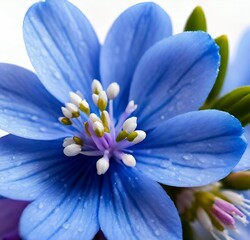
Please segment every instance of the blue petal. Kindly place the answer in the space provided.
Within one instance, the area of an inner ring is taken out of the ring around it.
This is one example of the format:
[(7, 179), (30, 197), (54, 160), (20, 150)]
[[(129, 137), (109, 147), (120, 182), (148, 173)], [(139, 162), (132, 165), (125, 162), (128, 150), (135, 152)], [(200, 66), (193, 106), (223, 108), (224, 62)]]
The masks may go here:
[(237, 119), (227, 113), (214, 110), (208, 110), (186, 113), (162, 122), (157, 128), (147, 134), (147, 138), (139, 145), (134, 147), (134, 152), (133, 154), (137, 161), (137, 168), (155, 180), (162, 183), (173, 186), (180, 186), (184, 187), (205, 185), (218, 180), (224, 177), (231, 172), (231, 171), (239, 161), (246, 148), (246, 143), (244, 138), (242, 137), (243, 131), (241, 124)]
[(167, 119), (185, 112), (196, 110), (203, 104), (213, 85), (217, 75), (219, 63), (218, 47), (213, 40), (207, 33), (201, 32), (185, 32), (163, 40), (149, 49), (142, 58), (135, 72), (130, 91), (130, 99), (135, 101), (138, 106), (137, 114), (140, 127), (145, 130), (157, 126), (163, 119)]
[(250, 29), (248, 29), (244, 34), (241, 39), (238, 45), (238, 48), (236, 52), (236, 56), (234, 57), (232, 62), (229, 67), (227, 75), (222, 93), (224, 94), (238, 87), (246, 85), (250, 85), (250, 54), (249, 56), (250, 48)]
[(240, 161), (236, 166), (234, 169), (235, 172), (240, 171), (250, 170), (250, 147), (249, 143), (250, 139), (250, 126), (248, 126), (243, 129), (245, 129), (244, 136), (246, 137), (248, 144), (246, 150), (243, 155)]
[(91, 25), (85, 16), (74, 6), (69, 2), (65, 0), (48, 0), (46, 1), (40, 1), (32, 6), (27, 13), (24, 22), (24, 38), (29, 56), (34, 67), (38, 75), (42, 82), (49, 91), (62, 102), (68, 101), (69, 95), (69, 91), (73, 91), (80, 90), (87, 99), (91, 99), (91, 83), (94, 78), (99, 78), (99, 52), (100, 46), (96, 35)]
[(182, 239), (182, 233), (181, 226), (178, 214), (174, 204), (159, 185), (159, 184), (149, 179), (140, 173), (135, 169), (129, 168), (119, 164), (113, 163), (109, 170), (103, 177), (102, 194), (100, 198), (100, 204), (99, 217), (100, 227), (107, 239), (111, 240), (122, 239), (148, 239), (152, 240), (163, 239), (169, 239), (173, 240), (178, 239)]
[(5, 131), (13, 134), (19, 136), (32, 139), (39, 139), (46, 140), (60, 138), (67, 136), (68, 128), (59, 123), (58, 119), (62, 114), (60, 110), (61, 103), (52, 96), (46, 90), (35, 75), (35, 74), (23, 68), (14, 65), (6, 64), (0, 64), (0, 128)]
[(108, 34), (101, 52), (100, 63), (101, 78), (105, 87), (112, 82), (118, 82), (121, 87), (121, 91), (118, 97), (115, 101), (116, 107), (115, 113), (119, 116), (119, 113), (125, 108), (127, 103), (129, 90), (134, 71), (140, 59), (147, 49), (160, 40), (171, 35), (172, 29), (170, 18), (164, 10), (154, 3), (141, 3), (130, 8), (120, 15), (111, 28)]
[[(86, 161), (80, 158), (80, 163), (73, 173), (63, 180), (58, 182), (53, 186), (52, 186), (37, 199), (25, 209), (20, 222), (20, 232), (22, 239), (32, 239), (41, 240), (48, 239), (52, 240), (71, 239), (93, 239), (93, 238), (99, 229), (98, 216), (99, 194), (99, 181), (100, 177), (97, 175), (94, 161)], [(72, 159), (68, 159), (68, 163), (72, 161)]]
[(83, 156), (79, 156), (72, 158), (66, 157), (63, 153), (62, 140), (54, 141), (35, 141), (21, 138), (11, 135), (0, 138), (0, 153), (1, 157), (0, 166), (0, 194), (10, 198), (24, 200), (33, 200), (48, 188), (53, 187), (60, 183), (63, 178), (69, 178), (73, 175), (81, 171), (85, 167), (86, 161), (89, 162), (87, 158)]

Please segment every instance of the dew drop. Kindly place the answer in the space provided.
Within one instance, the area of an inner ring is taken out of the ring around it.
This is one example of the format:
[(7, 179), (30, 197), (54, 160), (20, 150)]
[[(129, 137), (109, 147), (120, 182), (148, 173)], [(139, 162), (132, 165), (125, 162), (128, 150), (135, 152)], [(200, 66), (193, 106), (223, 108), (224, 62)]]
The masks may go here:
[(42, 209), (44, 207), (43, 203), (39, 203), (38, 206), (39, 209)]
[(40, 131), (42, 132), (46, 132), (48, 130), (44, 127), (40, 127)]
[(65, 229), (68, 229), (70, 225), (68, 222), (65, 222), (63, 225), (64, 230)]
[(192, 155), (190, 154), (186, 154), (188, 155), (184, 155), (183, 158), (184, 160), (188, 160), (187, 161), (192, 159)]
[(54, 213), (58, 213), (60, 209), (61, 208), (56, 208), (54, 211)]
[(32, 121), (37, 121), (38, 119), (39, 118), (35, 115), (31, 116), (31, 118)]
[(159, 230), (155, 230), (155, 232), (154, 232), (156, 236), (160, 236), (160, 231)]
[(78, 228), (78, 232), (83, 232), (84, 229), (82, 228)]

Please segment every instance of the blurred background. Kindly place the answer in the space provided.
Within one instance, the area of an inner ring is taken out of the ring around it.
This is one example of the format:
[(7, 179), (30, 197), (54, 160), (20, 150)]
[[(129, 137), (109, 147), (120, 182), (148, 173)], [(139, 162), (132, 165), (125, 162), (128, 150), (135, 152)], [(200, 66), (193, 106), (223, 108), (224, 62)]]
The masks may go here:
[[(214, 37), (225, 34), (229, 37), (231, 58), (233, 56), (239, 40), (244, 31), (250, 26), (250, 17), (249, 13), (250, 7), (250, 0), (162, 0), (156, 0), (155, 3), (157, 3), (169, 13), (173, 23), (174, 34), (183, 31), (186, 20), (194, 8), (199, 4), (203, 9), (207, 18), (208, 28), (208, 32)], [(26, 54), (22, 36), (22, 23), (24, 15), (31, 4), (38, 1), (32, 0), (0, 0), (0, 62), (6, 62), (16, 64), (32, 70), (32, 67)], [(82, 10), (92, 23), (97, 32), (101, 42), (103, 42), (106, 34), (110, 26), (116, 17), (124, 10), (130, 6), (143, 1), (136, 0), (125, 0), (121, 1), (113, 0), (71, 0), (76, 6)]]

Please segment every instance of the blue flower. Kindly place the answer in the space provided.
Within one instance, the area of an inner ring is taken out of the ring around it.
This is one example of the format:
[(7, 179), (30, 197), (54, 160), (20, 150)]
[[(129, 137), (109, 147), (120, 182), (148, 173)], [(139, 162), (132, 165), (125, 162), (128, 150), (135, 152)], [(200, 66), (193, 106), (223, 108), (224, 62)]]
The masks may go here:
[(1, 139), (0, 193), (6, 197), (23, 200), (34, 200), (23, 213), (20, 225), (21, 236), (25, 239), (92, 239), (100, 228), (108, 239), (182, 239), (180, 219), (173, 203), (157, 182), (169, 185), (187, 187), (207, 184), (226, 176), (238, 162), (244, 151), (246, 146), (241, 125), (238, 120), (226, 113), (214, 110), (209, 111), (195, 111), (202, 105), (213, 85), (218, 72), (219, 60), (218, 47), (210, 36), (203, 32), (188, 32), (171, 36), (171, 23), (167, 14), (155, 3), (142, 3), (129, 8), (114, 22), (102, 47), (93, 29), (86, 17), (75, 7), (67, 1), (47, 0), (33, 5), (27, 13), (24, 22), (24, 38), (28, 54), (38, 76), (23, 68), (7, 64), (0, 64), (0, 127), (11, 134)]
[(7, 199), (1, 198), (0, 196), (0, 210), (1, 208), (0, 215), (0, 223), (1, 221), (0, 230), (0, 239), (6, 240), (10, 240), (19, 239), (18, 228), (19, 220), (22, 212), (26, 206), (27, 206), (28, 202), (22, 201), (18, 201)]

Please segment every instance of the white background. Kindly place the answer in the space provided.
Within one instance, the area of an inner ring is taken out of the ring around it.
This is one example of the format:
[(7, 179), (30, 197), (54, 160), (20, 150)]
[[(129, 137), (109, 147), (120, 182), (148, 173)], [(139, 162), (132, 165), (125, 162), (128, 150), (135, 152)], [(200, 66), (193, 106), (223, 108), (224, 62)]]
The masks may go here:
[[(237, 45), (238, 40), (246, 28), (250, 27), (250, 0), (156, 0), (156, 2), (168, 12), (172, 20), (174, 28), (174, 33), (181, 32), (187, 18), (193, 9), (198, 5), (202, 6), (207, 16), (208, 28), (209, 33), (214, 37), (225, 34), (229, 37), (231, 53), (233, 54)], [(32, 70), (32, 67), (26, 54), (22, 36), (22, 21), (25, 14), (30, 5), (37, 1), (31, 0), (0, 0), (0, 62), (5, 62), (12, 63), (23, 66)], [(72, 2), (81, 9), (93, 24), (102, 43), (109, 27), (116, 17), (126, 8), (136, 3), (143, 2), (136, 0), (72, 0)]]
[[(169, 14), (172, 20), (174, 27), (174, 32), (177, 33), (182, 30), (186, 20), (193, 8), (198, 5), (202, 6), (207, 16), (208, 28), (210, 34), (214, 37), (223, 34), (227, 34), (230, 40), (230, 46), (233, 52), (239, 37), (242, 33), (250, 24), (250, 0), (156, 0), (155, 2), (164, 8)], [(22, 21), (26, 11), (32, 3), (37, 2), (34, 0), (0, 0), (0, 62), (8, 62), (13, 63), (27, 67), (32, 68), (27, 57), (24, 46), (22, 36)], [(111, 24), (121, 11), (134, 4), (143, 1), (133, 0), (70, 0), (84, 12), (93, 24), (101, 40), (103, 40), (108, 29)]]

